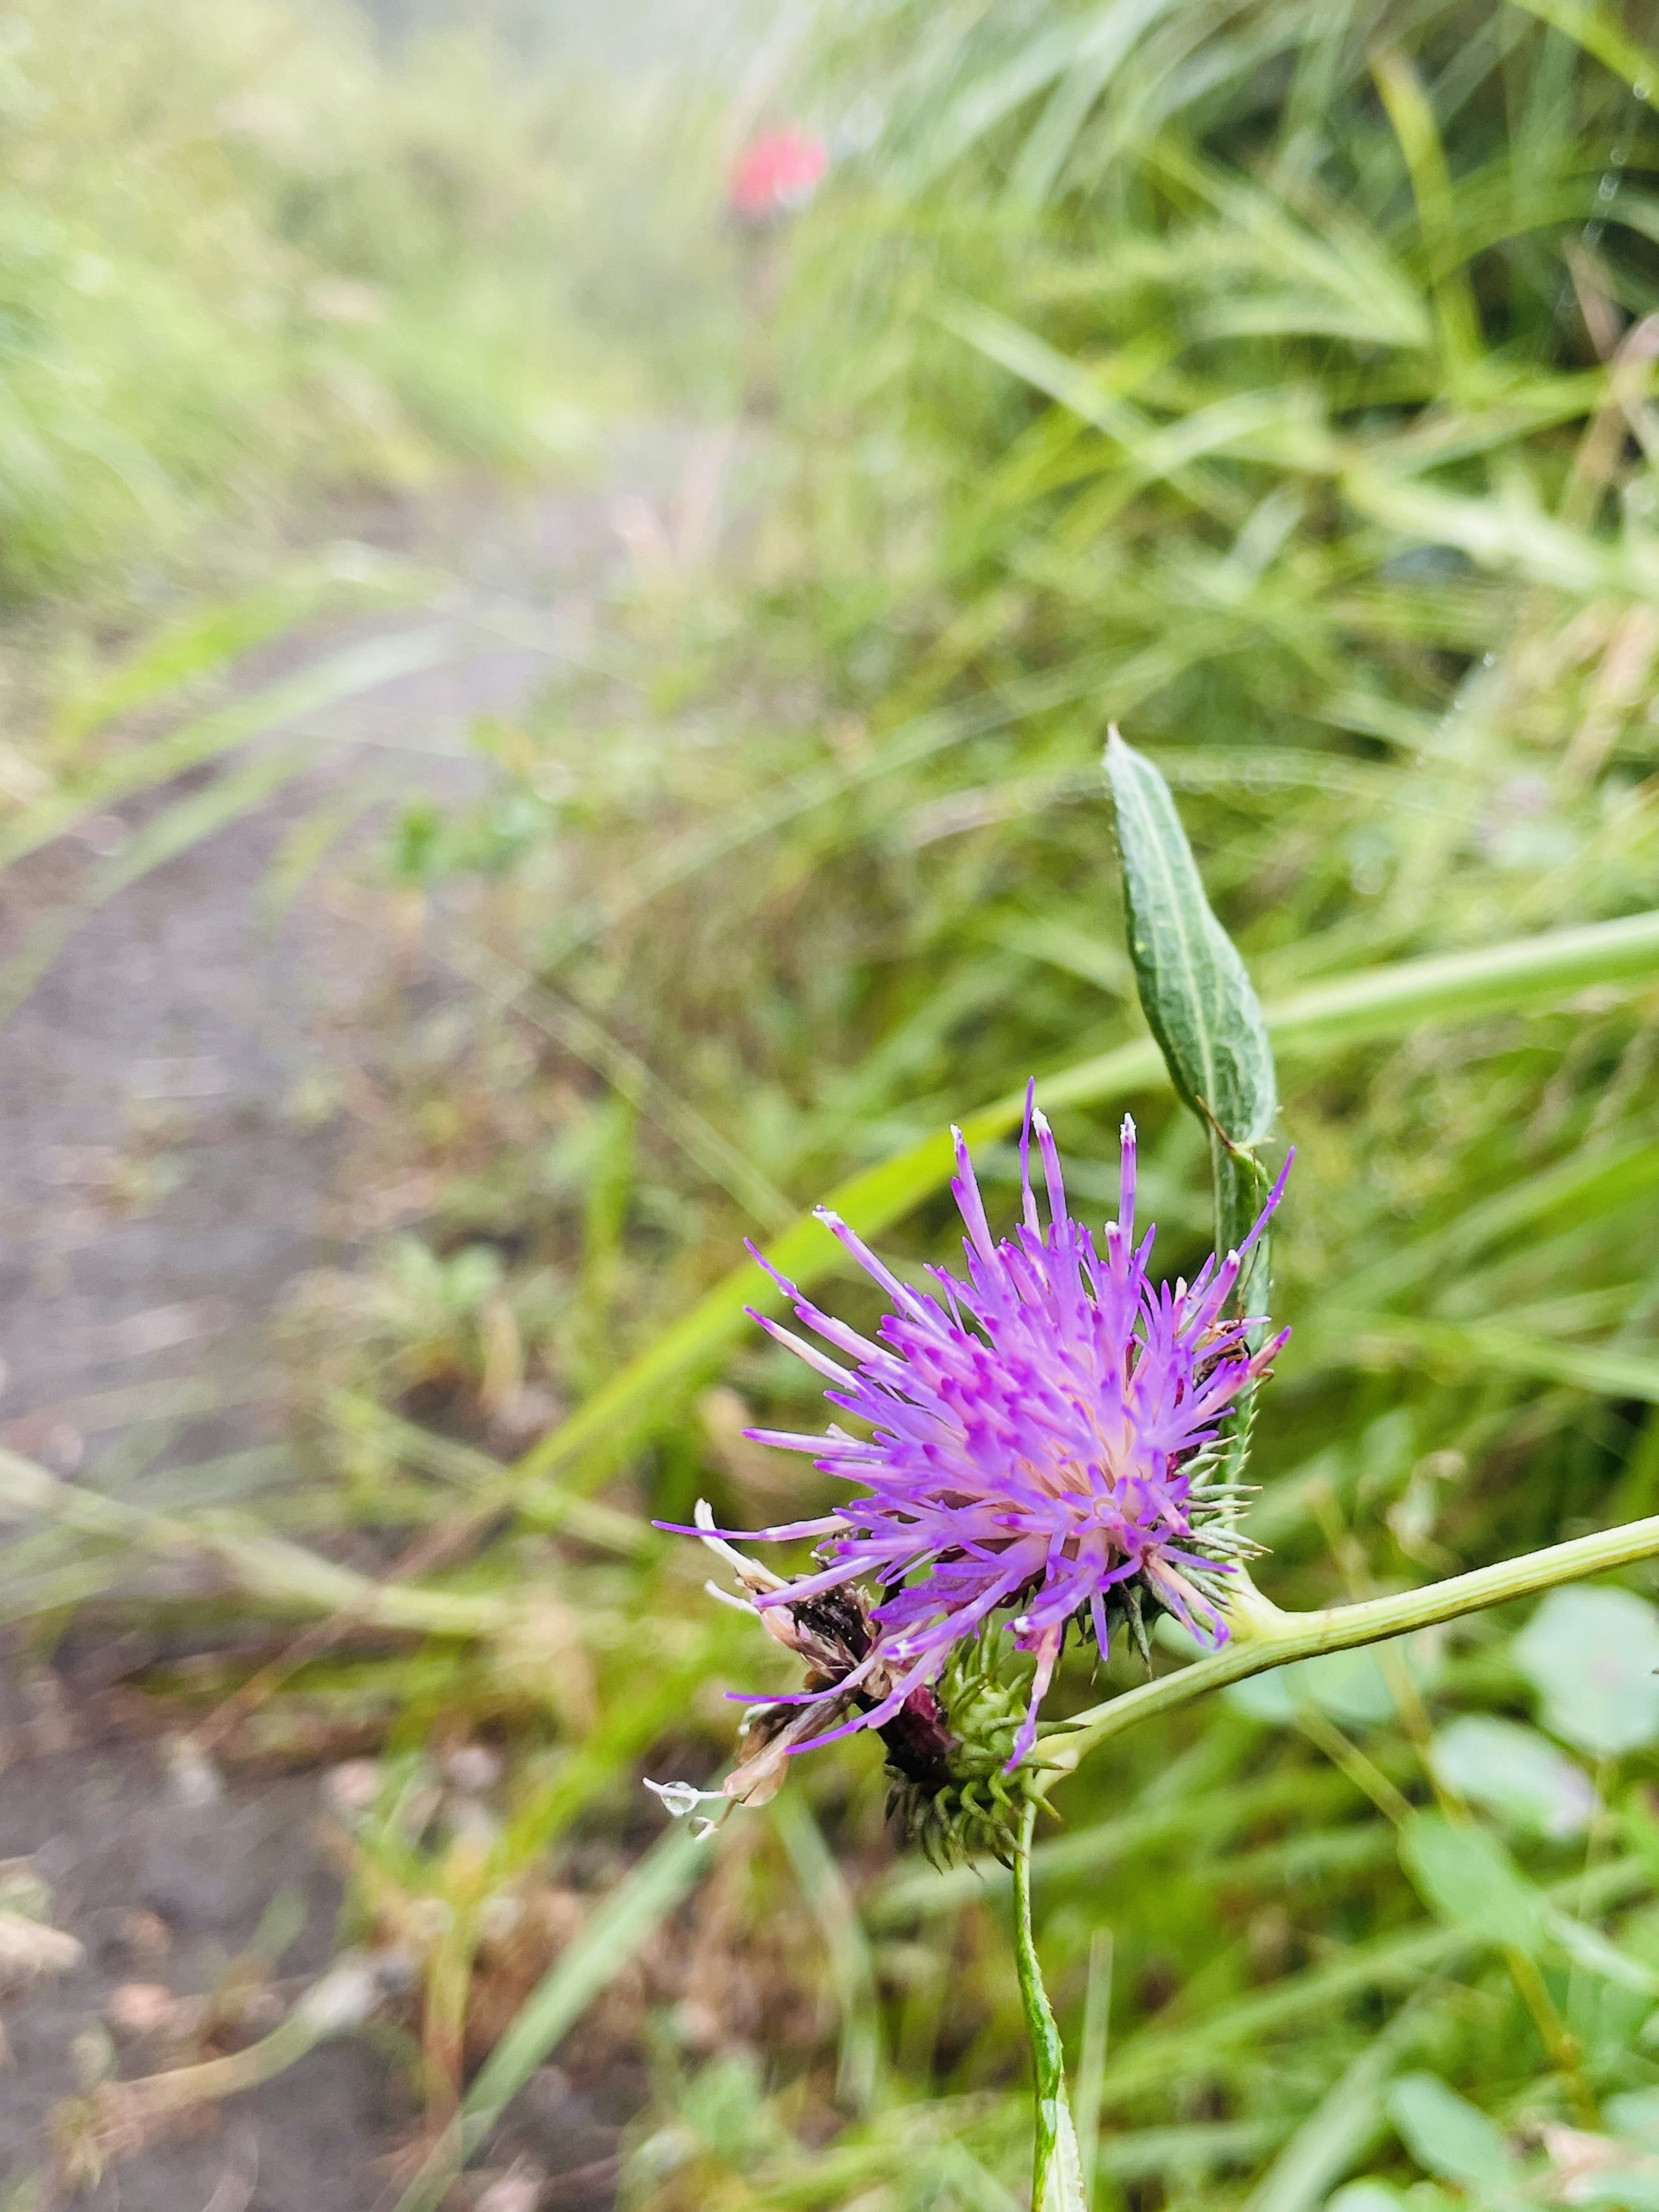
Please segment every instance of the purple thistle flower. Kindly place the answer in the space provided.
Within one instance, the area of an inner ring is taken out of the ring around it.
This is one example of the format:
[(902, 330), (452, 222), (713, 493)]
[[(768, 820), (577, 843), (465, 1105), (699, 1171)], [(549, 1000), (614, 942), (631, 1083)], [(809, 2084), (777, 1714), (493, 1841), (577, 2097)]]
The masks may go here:
[[(853, 1671), (776, 1703), (828, 1704), (831, 1720), (857, 1705), (852, 1717), (788, 1747), (805, 1750), (892, 1720), (916, 1692), (936, 1682), (954, 1649), (1008, 1610), (1017, 1645), (1036, 1659), (1030, 1702), (1008, 1768), (1026, 1756), (1070, 1621), (1084, 1622), (1104, 1656), (1115, 1618), (1139, 1620), (1145, 1596), (1213, 1649), (1229, 1634), (1217, 1597), (1251, 1544), (1233, 1527), (1238, 1494), (1221, 1483), (1222, 1425), (1249, 1384), (1266, 1375), (1288, 1331), (1249, 1351), (1250, 1321), (1223, 1319), (1243, 1262), (1280, 1198), (1289, 1160), (1241, 1251), (1206, 1261), (1194, 1283), (1152, 1285), (1146, 1274), (1155, 1231), (1134, 1246), (1135, 1133), (1123, 1121), (1120, 1212), (1098, 1254), (1089, 1230), (1069, 1216), (1053, 1133), (1029, 1091), (1020, 1147), (1023, 1218), (1012, 1241), (994, 1242), (962, 1132), (953, 1129), (968, 1280), (929, 1266), (938, 1297), (905, 1285), (839, 1217), (820, 1207), (817, 1217), (886, 1294), (892, 1305), (872, 1340), (815, 1306), (756, 1252), (805, 1325), (854, 1364), (850, 1368), (764, 1315), (752, 1317), (829, 1380), (828, 1400), (871, 1426), (867, 1440), (832, 1425), (826, 1437), (751, 1430), (755, 1441), (812, 1455), (820, 1469), (864, 1486), (863, 1493), (835, 1515), (736, 1535), (743, 1541), (820, 1536), (817, 1572), (750, 1595), (760, 1613), (864, 1581), (879, 1587), (875, 1641)], [(1049, 1218), (1043, 1227), (1030, 1177), (1033, 1132), (1042, 1157)]]

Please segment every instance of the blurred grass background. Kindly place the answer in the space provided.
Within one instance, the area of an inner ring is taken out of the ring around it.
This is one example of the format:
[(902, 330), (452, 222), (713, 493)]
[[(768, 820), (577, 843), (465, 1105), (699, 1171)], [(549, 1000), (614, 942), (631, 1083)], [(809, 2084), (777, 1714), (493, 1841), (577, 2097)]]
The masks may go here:
[(247, 539), (250, 561), (316, 526), (316, 501), (428, 484), (455, 466), (522, 473), (581, 459), (598, 398), (615, 415), (650, 408), (671, 388), (690, 404), (720, 405), (723, 368), (717, 169), (700, 192), (669, 193), (662, 179), (712, 122), (712, 91), (678, 46), (681, 84), (669, 97), (662, 58), (624, 78), (593, 41), (562, 38), (558, 21), (493, 21), (484, 10), (397, 11), (380, 27), (349, 6), (205, 5), (175, 10), (97, 0), (87, 9), (21, 5), (5, 16), (3, 565), (0, 586), (12, 603), (137, 589), (171, 572), (198, 577)]
[[(225, 548), (252, 582), (341, 497), (474, 471), (602, 468), (608, 426), (638, 415), (691, 422), (678, 501), (633, 506), (587, 662), (476, 733), (491, 784), (477, 805), (409, 805), (344, 864), (478, 996), (410, 1016), (382, 1115), (351, 1170), (372, 1187), (427, 1178), (430, 1212), (352, 1271), (308, 1284), (289, 1318), (309, 1483), (270, 1511), (185, 1523), (271, 1618), (129, 1592), (133, 1550), (180, 1536), (91, 1516), (60, 1485), (4, 1601), (49, 1649), (72, 1565), (83, 1634), (139, 1611), (173, 1642), (133, 1686), (227, 1757), (378, 1760), (352, 1812), (347, 1934), (392, 1936), (418, 1959), (415, 2063), (435, 2127), (579, 1919), (655, 1832), (638, 1772), (716, 1774), (733, 1725), (721, 1692), (782, 1679), (648, 1522), (708, 1496), (738, 1524), (813, 1510), (816, 1479), (742, 1441), (749, 1419), (811, 1414), (805, 1382), (752, 1336), (665, 1337), (756, 1237), (974, 1106), (1139, 1036), (1097, 763), (1109, 719), (1163, 768), (1265, 1001), (1406, 957), (1462, 952), (1659, 905), (1653, 289), (1659, 242), (1651, 25), (1559, 0), (842, 6), (756, 21), (696, 99), (538, 38), (534, 17), (384, 31), (272, 5), (160, 11), (99, 0), (100, 37), (58, 10), (6, 17), (4, 584), (42, 697), (83, 641), (188, 605)], [(1103, 2207), (1414, 2205), (1654, 2202), (1659, 2187), (1654, 1613), (1643, 1573), (1582, 1614), (1480, 1620), (1404, 1653), (1256, 1686), (1118, 1747), (1071, 1785), (1039, 1879), (1045, 1947)], [(1276, 1308), (1296, 1329), (1257, 1431), (1264, 1585), (1287, 1604), (1400, 1586), (1659, 1507), (1659, 1002), (1650, 981), (1619, 980), (1364, 1044), (1285, 1045), (1283, 1128), (1299, 1156), (1276, 1260)], [(1001, 2208), (1020, 2201), (1024, 2065), (996, 1875), (939, 1876), (895, 1856), (873, 1754), (854, 1744), (804, 1765), (772, 1814), (736, 1820), (693, 1901), (641, 1905), (630, 1955), (560, 2062), (648, 2076), (617, 2185), (630, 2207)], [(1191, 1273), (1208, 1238), (1202, 1133), (1153, 1090), (1056, 1115), (1076, 1196), (1106, 1209), (1125, 1108), (1141, 1121), (1163, 1264)], [(831, 180), (787, 234), (736, 236), (718, 222), (722, 158), (769, 101), (826, 133)], [(1474, 1814), (1522, 1898), (1541, 1887), (1603, 1947), (1401, 1866), (1395, 1831), (1423, 1804)], [(579, 1452), (557, 1425), (653, 1347), (660, 1381)], [(373, 1602), (308, 1564), (355, 1531), (404, 1578)], [(14, 799), (15, 836), (120, 756), (92, 765), (16, 741), (55, 781)], [(937, 1188), (887, 1239), (914, 1263), (951, 1248)]]

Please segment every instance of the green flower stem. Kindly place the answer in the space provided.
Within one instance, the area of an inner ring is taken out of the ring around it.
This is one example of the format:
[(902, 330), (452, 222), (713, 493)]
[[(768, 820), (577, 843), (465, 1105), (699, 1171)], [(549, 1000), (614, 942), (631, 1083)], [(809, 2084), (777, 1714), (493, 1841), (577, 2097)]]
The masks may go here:
[(1065, 2094), (1063, 2045), (1042, 1978), (1032, 1927), (1030, 1856), (1038, 1802), (1029, 1797), (1024, 1807), (1013, 1861), (1016, 1956), (1020, 1993), (1033, 2054), (1035, 2077), (1035, 2142), (1031, 2204), (1034, 2212), (1085, 2212), (1075, 2133)]
[(1282, 1665), (1402, 1635), (1596, 1573), (1610, 1571), (1659, 1553), (1659, 1516), (1653, 1516), (1413, 1590), (1355, 1604), (1301, 1613), (1283, 1612), (1263, 1597), (1245, 1577), (1229, 1613), (1231, 1640), (1214, 1656), (1084, 1711), (1043, 1736), (1034, 1759), (1057, 1777), (1072, 1771), (1089, 1752), (1143, 1720), (1180, 1709), (1212, 1691)]

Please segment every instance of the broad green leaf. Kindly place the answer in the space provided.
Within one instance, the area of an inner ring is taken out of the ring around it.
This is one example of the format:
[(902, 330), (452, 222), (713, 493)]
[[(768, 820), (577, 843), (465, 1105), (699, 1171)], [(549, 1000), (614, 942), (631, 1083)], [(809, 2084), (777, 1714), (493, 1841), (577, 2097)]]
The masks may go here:
[(1501, 1843), (1489, 1831), (1468, 1823), (1455, 1823), (1438, 1813), (1421, 1812), (1402, 1825), (1400, 1838), (1401, 1857), (1407, 1873), (1429, 1907), (1442, 1922), (1502, 1948), (1513, 1948), (1531, 1955), (1540, 1947), (1547, 1935), (1547, 1902), (1515, 1866)]
[(1430, 2073), (1407, 2075), (1394, 2085), (1388, 2100), (1389, 2114), (1407, 2149), (1421, 2166), (1441, 2178), (1479, 2188), (1503, 2187), (1516, 2175), (1501, 2132), (1490, 2118)]
[(1605, 2099), (1602, 2108), (1604, 2120), (1615, 2136), (1636, 2141), (1647, 2149), (1659, 2148), (1659, 2089), (1649, 2087), (1624, 2093)]
[(1113, 797), (1123, 872), (1127, 937), (1145, 1012), (1178, 1094), (1210, 1129), (1216, 1184), (1218, 1250), (1241, 1244), (1259, 1208), (1262, 1176), (1254, 1164), (1237, 1158), (1268, 1137), (1278, 1109), (1272, 1049), (1257, 996), (1238, 953), (1213, 914), (1167, 784), (1158, 770), (1113, 732), (1106, 749), (1105, 769)]
[(1595, 1792), (1584, 1771), (1535, 1730), (1484, 1714), (1455, 1717), (1434, 1736), (1429, 1755), (1437, 1778), (1449, 1790), (1522, 1832), (1559, 1839), (1583, 1832), (1597, 1807)]
[(1577, 2206), (1617, 2208), (1617, 2212), (1659, 2212), (1659, 2169), (1650, 2160), (1645, 2169), (1632, 2170), (1629, 2166), (1614, 2165), (1603, 2171), (1581, 2174), (1575, 2172), (1572, 2178), (1572, 2203)]
[(1605, 1586), (1555, 1590), (1545, 1598), (1513, 1645), (1514, 1657), (1539, 1694), (1541, 1724), (1562, 1740), (1597, 1756), (1610, 1757), (1645, 1746), (1659, 1735), (1659, 1613), (1634, 1593)]

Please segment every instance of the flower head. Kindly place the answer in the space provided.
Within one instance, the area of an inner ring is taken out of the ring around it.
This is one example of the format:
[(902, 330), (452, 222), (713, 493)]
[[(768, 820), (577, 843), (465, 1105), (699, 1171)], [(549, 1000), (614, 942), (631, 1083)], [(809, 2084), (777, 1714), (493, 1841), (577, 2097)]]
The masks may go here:
[[(789, 1751), (810, 1748), (863, 1727), (884, 1728), (995, 1619), (1010, 1616), (1014, 1644), (1036, 1657), (1029, 1701), (1007, 1766), (1029, 1753), (1068, 1624), (1077, 1620), (1105, 1654), (1116, 1621), (1139, 1622), (1148, 1600), (1213, 1648), (1229, 1633), (1218, 1600), (1249, 1545), (1234, 1526), (1238, 1492), (1221, 1478), (1224, 1424), (1249, 1386), (1267, 1373), (1285, 1334), (1250, 1350), (1251, 1320), (1226, 1316), (1243, 1261), (1280, 1196), (1283, 1172), (1242, 1250), (1206, 1261), (1193, 1283), (1153, 1284), (1147, 1274), (1154, 1231), (1134, 1244), (1135, 1139), (1133, 1121), (1123, 1123), (1120, 1209), (1099, 1252), (1089, 1230), (1069, 1216), (1055, 1142), (1029, 1090), (1020, 1149), (1023, 1215), (1012, 1240), (994, 1241), (963, 1134), (954, 1130), (957, 1173), (951, 1186), (965, 1226), (966, 1280), (931, 1266), (932, 1291), (902, 1283), (845, 1223), (824, 1208), (817, 1215), (891, 1302), (872, 1340), (817, 1308), (769, 1266), (801, 1322), (844, 1358), (841, 1360), (760, 1314), (761, 1325), (829, 1379), (828, 1400), (869, 1427), (869, 1436), (749, 1431), (757, 1441), (812, 1455), (820, 1469), (862, 1486), (835, 1515), (751, 1533), (749, 1540), (819, 1537), (816, 1573), (784, 1582), (744, 1561), (747, 1599), (764, 1622), (827, 1593), (873, 1584), (869, 1649), (790, 1700), (833, 1724), (811, 1734), (792, 1727)], [(1049, 1218), (1042, 1223), (1030, 1175), (1032, 1136), (1041, 1158)]]

